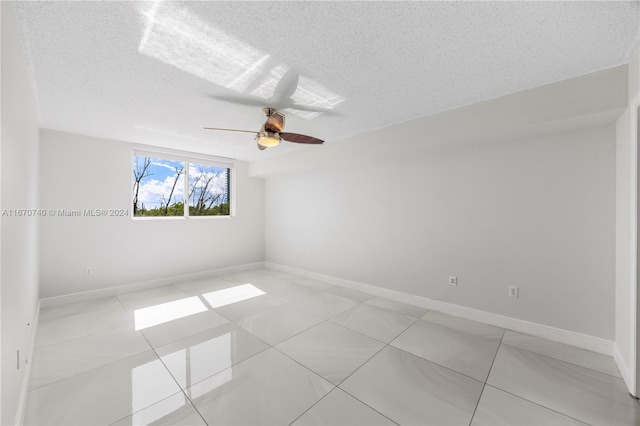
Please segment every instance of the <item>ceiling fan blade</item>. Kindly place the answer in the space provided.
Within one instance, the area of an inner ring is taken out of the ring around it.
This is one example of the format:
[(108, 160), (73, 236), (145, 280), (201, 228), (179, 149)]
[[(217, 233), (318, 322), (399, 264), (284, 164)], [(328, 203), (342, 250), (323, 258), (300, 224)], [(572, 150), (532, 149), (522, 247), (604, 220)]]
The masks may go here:
[(209, 130), (228, 131), (236, 132), (240, 132), (257, 134), (258, 132), (255, 131), (243, 130), (236, 129), (220, 128), (205, 127), (202, 129)]
[(337, 114), (336, 112), (330, 109), (312, 106), (310, 105), (305, 105), (293, 103), (291, 103), (286, 105), (286, 108), (296, 110), (310, 112), (316, 112), (330, 114)]
[(274, 133), (278, 133), (284, 129), (285, 119), (285, 115), (279, 112), (275, 112), (269, 116), (266, 121), (264, 127), (266, 131)]
[(281, 132), (279, 134), (281, 138), (287, 141), (296, 143), (309, 144), (320, 144), (324, 143), (324, 141), (313, 137), (295, 133)]
[(265, 99), (260, 98), (248, 95), (244, 96), (210, 95), (209, 97), (212, 99), (232, 103), (251, 106), (257, 106), (262, 107), (266, 103)]
[(293, 69), (289, 69), (281, 78), (274, 89), (274, 93), (271, 100), (276, 101), (288, 101), (297, 89), (299, 80), (299, 73)]

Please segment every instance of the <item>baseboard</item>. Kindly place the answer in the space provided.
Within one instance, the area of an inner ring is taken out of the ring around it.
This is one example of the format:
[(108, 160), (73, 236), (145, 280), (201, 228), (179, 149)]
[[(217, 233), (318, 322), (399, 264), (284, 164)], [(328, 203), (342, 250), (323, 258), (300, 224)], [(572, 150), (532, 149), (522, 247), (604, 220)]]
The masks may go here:
[(171, 285), (182, 282), (204, 279), (226, 274), (264, 267), (264, 262), (253, 263), (228, 267), (169, 277), (145, 281), (131, 283), (118, 286), (80, 292), (66, 295), (44, 298), (40, 300), (41, 307), (45, 308), (90, 300), (143, 290)]
[(635, 390), (635, 379), (631, 371), (630, 367), (624, 359), (618, 345), (614, 343), (613, 346), (613, 357), (625, 383), (628, 389), (630, 394), (637, 396)]
[(397, 301), (415, 305), (428, 309), (510, 330), (519, 332), (606, 355), (613, 356), (613, 342), (605, 339), (548, 326), (502, 315), (448, 303), (367, 284), (348, 280), (275, 263), (271, 262), (264, 262), (265, 267), (299, 275), (337, 285), (358, 290)]
[(27, 350), (25, 367), (26, 369), (21, 387), (16, 414), (15, 423), (17, 425), (22, 425), (24, 418), (30, 385), (30, 378), (32, 370), (32, 361), (34, 356), (35, 346), (35, 342), (39, 317), (41, 302), (38, 301), (34, 317), (30, 325), (31, 329)]

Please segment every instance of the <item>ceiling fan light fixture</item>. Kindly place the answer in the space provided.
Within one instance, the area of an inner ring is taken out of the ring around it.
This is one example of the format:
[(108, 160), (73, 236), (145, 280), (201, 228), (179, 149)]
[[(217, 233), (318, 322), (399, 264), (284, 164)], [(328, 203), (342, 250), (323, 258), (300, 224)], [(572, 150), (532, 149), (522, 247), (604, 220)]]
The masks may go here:
[(263, 131), (258, 133), (257, 140), (258, 145), (267, 148), (274, 147), (280, 144), (280, 139), (279, 134), (270, 132)]

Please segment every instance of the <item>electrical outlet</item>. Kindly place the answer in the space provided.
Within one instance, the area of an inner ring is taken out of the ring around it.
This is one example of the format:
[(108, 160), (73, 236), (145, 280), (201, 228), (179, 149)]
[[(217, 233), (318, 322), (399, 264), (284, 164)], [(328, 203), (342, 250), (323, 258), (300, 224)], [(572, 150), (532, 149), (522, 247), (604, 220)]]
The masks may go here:
[(457, 277), (455, 276), (449, 276), (449, 285), (453, 286), (457, 286)]
[(516, 286), (509, 286), (508, 288), (508, 292), (509, 296), (514, 298), (518, 298), (518, 287)]
[(92, 276), (93, 274), (93, 269), (90, 267), (86, 267), (85, 270), (85, 276)]

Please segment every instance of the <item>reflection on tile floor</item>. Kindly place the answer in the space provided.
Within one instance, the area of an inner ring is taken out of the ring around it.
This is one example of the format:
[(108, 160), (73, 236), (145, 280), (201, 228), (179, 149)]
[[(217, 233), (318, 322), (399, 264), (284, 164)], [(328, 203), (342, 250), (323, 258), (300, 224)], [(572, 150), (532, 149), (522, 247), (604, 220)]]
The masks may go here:
[(391, 425), (395, 424), (526, 425), (640, 425), (640, 405), (630, 397), (612, 359), (605, 356), (356, 291), (278, 271), (257, 269), (41, 310), (24, 424), (131, 425), (161, 424), (172, 425), (291, 425)]

